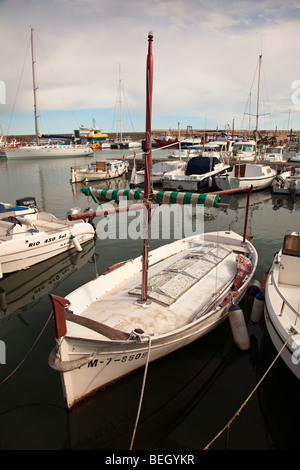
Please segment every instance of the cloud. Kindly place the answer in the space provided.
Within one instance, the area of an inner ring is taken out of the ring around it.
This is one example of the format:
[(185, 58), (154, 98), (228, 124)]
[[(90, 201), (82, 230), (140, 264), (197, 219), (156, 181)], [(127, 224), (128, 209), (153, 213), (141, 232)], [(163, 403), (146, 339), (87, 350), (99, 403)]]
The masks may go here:
[[(147, 2), (140, 0), (86, 0), (36, 1), (9, 0), (1, 2), (2, 34), (6, 39), (6, 45), (3, 49), (0, 78), (6, 83), (7, 103), (0, 106), (0, 120), (5, 126), (11, 112), (32, 114), (32, 84), (29, 46), (30, 24), (35, 28), (35, 46), (39, 92), (39, 106), (43, 113), (70, 109), (80, 116), (90, 110), (90, 115), (100, 113), (105, 125), (111, 125), (111, 117), (116, 104), (120, 65), (126, 101), (138, 130), (144, 129), (145, 97), (145, 70), (148, 30), (154, 30), (153, 52), (154, 60), (153, 126), (163, 122), (165, 128), (176, 127), (178, 121), (183, 120), (185, 125), (196, 127), (208, 118), (216, 127), (235, 118), (241, 120), (248, 97), (259, 55), (263, 53), (263, 71), (272, 113), (267, 119), (271, 127), (282, 121), (289, 108), (293, 109), (293, 117), (299, 127), (299, 110), (291, 101), (291, 83), (300, 78), (300, 67), (297, 60), (299, 36), (299, 1), (264, 0), (260, 1), (212, 0), (208, 3), (201, 0), (156, 0)], [(24, 67), (21, 85), (20, 78), (26, 54), (28, 59)]]

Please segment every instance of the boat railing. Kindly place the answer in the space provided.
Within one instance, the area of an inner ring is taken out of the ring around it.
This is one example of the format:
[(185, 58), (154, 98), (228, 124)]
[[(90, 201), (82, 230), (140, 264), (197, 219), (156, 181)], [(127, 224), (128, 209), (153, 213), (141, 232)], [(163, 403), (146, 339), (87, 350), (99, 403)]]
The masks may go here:
[(291, 312), (295, 315), (295, 319), (294, 324), (296, 327), (297, 321), (300, 317), (300, 312), (296, 311), (294, 307), (290, 304), (282, 294), (279, 289), (277, 285), (276, 281), (274, 277), (274, 270), (272, 269), (271, 273), (271, 277), (272, 283), (277, 293), (282, 300), (282, 305), (281, 307), (279, 316), (282, 316), (285, 306), (290, 309)]

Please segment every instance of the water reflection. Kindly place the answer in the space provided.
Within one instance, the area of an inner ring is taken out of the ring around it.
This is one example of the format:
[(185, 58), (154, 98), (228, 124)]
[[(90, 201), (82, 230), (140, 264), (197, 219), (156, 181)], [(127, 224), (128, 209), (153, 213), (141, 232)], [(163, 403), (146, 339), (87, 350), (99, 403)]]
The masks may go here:
[(87, 262), (91, 260), (95, 252), (95, 241), (93, 240), (83, 246), (83, 249), (80, 253), (75, 250), (70, 250), (53, 258), (37, 264), (27, 269), (10, 274), (5, 275), (0, 281), (0, 324), (18, 309), (22, 308), (26, 310), (32, 307), (32, 305), (37, 303), (41, 297), (49, 293), (74, 272), (82, 268)]

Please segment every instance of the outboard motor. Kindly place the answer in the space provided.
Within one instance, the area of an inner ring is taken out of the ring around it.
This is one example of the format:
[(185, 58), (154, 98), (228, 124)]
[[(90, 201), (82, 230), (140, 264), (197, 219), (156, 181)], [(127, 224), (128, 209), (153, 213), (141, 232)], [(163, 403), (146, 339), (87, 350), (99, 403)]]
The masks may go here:
[(19, 206), (25, 206), (31, 208), (36, 208), (36, 199), (33, 197), (26, 197), (16, 200), (16, 205)]

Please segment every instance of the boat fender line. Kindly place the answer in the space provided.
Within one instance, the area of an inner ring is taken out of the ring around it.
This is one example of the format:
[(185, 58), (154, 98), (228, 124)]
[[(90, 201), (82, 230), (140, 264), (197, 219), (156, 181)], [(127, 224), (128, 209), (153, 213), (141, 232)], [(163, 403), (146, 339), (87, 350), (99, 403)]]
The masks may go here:
[(76, 236), (71, 234), (70, 240), (71, 240), (74, 246), (78, 252), (81, 252), (82, 250), (82, 248), (76, 237)]
[(251, 347), (250, 341), (245, 321), (243, 312), (239, 306), (234, 305), (229, 308), (228, 315), (230, 324), (233, 336), (234, 341), (237, 347), (242, 350), (249, 350)]
[(83, 357), (70, 361), (62, 361), (60, 357), (58, 344), (52, 350), (48, 358), (48, 365), (54, 370), (58, 372), (68, 372), (79, 368), (85, 365), (86, 364), (93, 358), (94, 354)]
[(251, 313), (250, 320), (254, 323), (258, 323), (260, 320), (262, 316), (264, 309), (264, 304), (265, 298), (263, 292), (260, 291), (255, 297), (254, 300)]

